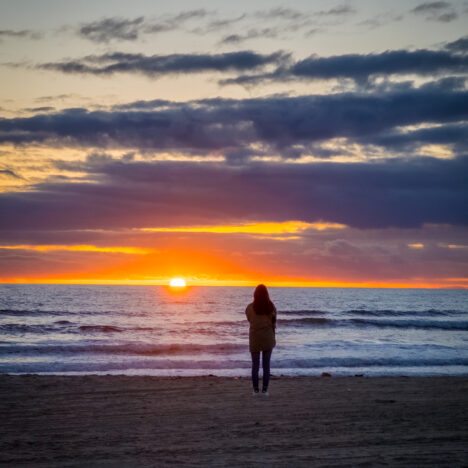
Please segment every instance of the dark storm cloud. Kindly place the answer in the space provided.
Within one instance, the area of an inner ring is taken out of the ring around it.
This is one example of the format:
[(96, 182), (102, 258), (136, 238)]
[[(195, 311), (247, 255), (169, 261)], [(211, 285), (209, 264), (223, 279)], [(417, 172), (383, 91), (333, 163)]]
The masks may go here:
[(97, 43), (108, 43), (113, 40), (128, 41), (134, 41), (144, 34), (155, 34), (179, 29), (183, 24), (192, 19), (205, 17), (209, 13), (205, 10), (199, 9), (187, 11), (174, 15), (166, 15), (156, 20), (147, 19), (143, 16), (132, 19), (124, 18), (111, 17), (84, 24), (77, 30), (80, 36)]
[[(468, 69), (468, 56), (445, 50), (431, 50), (421, 49), (413, 51), (404, 50), (388, 51), (376, 54), (349, 54), (327, 57), (311, 56), (286, 67), (282, 66), (273, 72), (254, 75), (245, 75), (221, 80), (219, 84), (257, 84), (266, 81), (285, 81), (297, 79), (319, 80), (338, 79), (351, 79), (357, 82), (364, 82), (373, 77), (412, 74), (423, 76), (430, 76), (448, 73), (466, 73)], [(467, 45), (462, 42), (457, 41), (446, 46), (458, 51)]]
[(122, 53), (118, 52), (85, 57), (81, 59), (61, 62), (55, 62), (38, 65), (37, 68), (58, 71), (70, 74), (87, 74), (107, 76), (117, 73), (137, 73), (154, 77), (167, 74), (188, 73), (195, 73), (211, 71), (217, 71), (222, 72), (236, 70), (250, 70), (264, 67), (269, 64), (276, 64), (284, 62), (290, 55), (280, 52), (269, 54), (259, 54), (252, 51), (240, 51), (220, 54), (179, 54), (146, 56), (142, 54)]
[(387, 160), (371, 163), (324, 163), (303, 165), (291, 164), (254, 164), (240, 169), (218, 164), (122, 161), (95, 156), (82, 163), (62, 162), (67, 167), (87, 171), (93, 179), (93, 183), (48, 183), (36, 185), (28, 192), (0, 194), (1, 230), (33, 229), (108, 229), (199, 224), (228, 223), (234, 220), (281, 221), (296, 219), (313, 222), (321, 219), (360, 228), (417, 227), (425, 223), (467, 225), (468, 188), (465, 175), (468, 169), (468, 160), (466, 156), (450, 160), (419, 158), (411, 160)]
[(449, 2), (441, 1), (434, 2), (427, 2), (420, 4), (411, 10), (412, 13), (421, 15), (425, 16), (425, 20), (444, 22), (450, 22), (458, 18), (458, 15)]
[[(23, 118), (0, 119), (0, 141), (20, 144), (43, 143), (55, 146), (112, 147), (145, 150), (183, 151), (187, 154), (239, 154), (237, 150), (251, 149), (256, 146), (259, 156), (266, 153), (292, 157), (313, 153), (313, 146), (335, 138), (346, 138), (348, 143), (373, 144), (406, 126), (423, 124), (462, 125), (468, 117), (468, 91), (439, 85), (390, 91), (385, 93), (348, 93), (292, 97), (278, 96), (240, 100), (219, 98), (182, 103), (169, 103), (160, 100), (127, 104), (108, 111), (88, 111), (84, 109), (68, 109), (52, 114), (40, 114)], [(415, 134), (415, 144), (422, 134)]]

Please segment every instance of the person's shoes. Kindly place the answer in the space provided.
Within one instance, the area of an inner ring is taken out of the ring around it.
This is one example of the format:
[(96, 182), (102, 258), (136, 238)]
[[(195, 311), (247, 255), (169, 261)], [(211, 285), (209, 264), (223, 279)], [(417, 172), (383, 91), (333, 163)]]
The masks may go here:
[(254, 396), (258, 396), (259, 394), (259, 390), (253, 390), (252, 395)]
[(265, 389), (262, 390), (262, 395), (265, 396), (269, 396), (269, 392)]

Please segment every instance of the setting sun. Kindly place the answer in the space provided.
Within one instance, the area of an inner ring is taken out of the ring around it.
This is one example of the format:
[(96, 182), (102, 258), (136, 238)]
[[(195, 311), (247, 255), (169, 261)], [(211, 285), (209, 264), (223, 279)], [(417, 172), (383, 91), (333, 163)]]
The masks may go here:
[(184, 279), (178, 278), (173, 278), (170, 282), (170, 286), (173, 287), (185, 287), (186, 285), (186, 283)]

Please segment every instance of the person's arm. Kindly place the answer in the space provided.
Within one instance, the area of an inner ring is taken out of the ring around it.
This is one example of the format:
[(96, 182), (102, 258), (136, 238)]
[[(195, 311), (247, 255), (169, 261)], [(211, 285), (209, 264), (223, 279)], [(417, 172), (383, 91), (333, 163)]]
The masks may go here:
[(248, 314), (249, 307), (248, 305), (245, 311), (245, 314), (247, 318), (247, 319), (250, 323), (249, 312)]
[(273, 306), (272, 319), (273, 328), (275, 331), (276, 327), (276, 325), (277, 313), (276, 308), (277, 307)]

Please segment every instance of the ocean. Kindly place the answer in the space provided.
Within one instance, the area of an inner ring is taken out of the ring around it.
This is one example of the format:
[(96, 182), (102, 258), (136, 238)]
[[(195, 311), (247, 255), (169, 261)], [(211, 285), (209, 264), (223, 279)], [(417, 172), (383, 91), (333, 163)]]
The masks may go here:
[[(24, 285), (0, 285), (0, 373), (68, 374), (183, 375), (249, 376), (250, 372), (250, 356), (248, 346), (248, 323), (245, 317), (245, 307), (252, 301), (253, 287), (191, 287), (177, 292), (162, 286)], [(269, 288), (270, 295), (278, 310), (277, 345), (272, 354), (272, 375), (319, 375), (323, 372), (339, 375), (468, 375), (468, 290), (332, 288), (278, 288)]]

